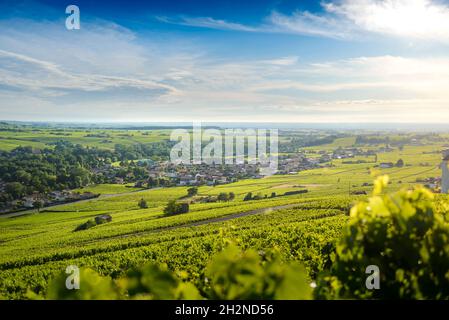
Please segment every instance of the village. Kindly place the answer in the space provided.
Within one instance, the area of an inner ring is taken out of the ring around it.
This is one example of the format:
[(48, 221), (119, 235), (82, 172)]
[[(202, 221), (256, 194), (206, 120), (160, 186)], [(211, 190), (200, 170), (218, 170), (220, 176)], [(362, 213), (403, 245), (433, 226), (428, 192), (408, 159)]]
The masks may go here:
[[(244, 179), (260, 179), (264, 177), (261, 173), (261, 163), (251, 164), (246, 163), (240, 164), (175, 164), (169, 161), (155, 161), (151, 159), (141, 159), (123, 162), (118, 165), (104, 164), (100, 167), (91, 169), (91, 173), (105, 183), (124, 185), (147, 189), (163, 187), (188, 186), (213, 186), (231, 183)], [(332, 151), (326, 150), (304, 150), (279, 156), (276, 175), (293, 175), (306, 170), (329, 167), (333, 167), (333, 160), (342, 160), (342, 164), (370, 163), (382, 169), (406, 166), (400, 158), (397, 162), (377, 162), (377, 153), (391, 152), (395, 150), (387, 145), (374, 150), (365, 150), (354, 147), (339, 147)], [(4, 203), (0, 213), (34, 209), (83, 200), (91, 199), (99, 196), (99, 194), (69, 190), (56, 190), (46, 193), (34, 192), (17, 200)], [(441, 177), (430, 177), (423, 179), (415, 181), (424, 185), (435, 192), (439, 192), (441, 181)], [(4, 191), (7, 184), (0, 179), (0, 193)]]
[[(48, 207), (56, 205), (79, 201), (82, 200), (87, 200), (95, 198), (100, 195), (89, 192), (85, 192), (81, 193), (68, 190), (63, 190), (61, 191), (54, 191), (47, 193), (34, 192), (30, 195), (25, 196), (20, 199), (11, 201), (4, 204), (2, 208), (0, 208), (0, 213), (7, 213), (15, 211), (19, 211), (31, 209), (35, 209), (39, 210), (44, 207)], [(0, 193), (4, 192), (6, 184), (0, 180)]]

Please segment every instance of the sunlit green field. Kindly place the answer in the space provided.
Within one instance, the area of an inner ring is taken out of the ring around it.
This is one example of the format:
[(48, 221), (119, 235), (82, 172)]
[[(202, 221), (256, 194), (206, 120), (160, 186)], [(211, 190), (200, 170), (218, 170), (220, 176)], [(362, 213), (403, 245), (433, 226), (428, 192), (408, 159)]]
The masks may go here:
[(38, 130), (25, 130), (17, 132), (5, 131), (0, 131), (0, 150), (9, 151), (20, 146), (31, 146), (37, 148), (49, 147), (49, 144), (61, 141), (67, 141), (76, 144), (80, 144), (84, 146), (96, 147), (104, 149), (113, 149), (116, 144), (130, 145), (138, 143), (144, 144), (170, 139), (170, 130), (109, 130), (93, 129), (89, 130), (85, 129), (40, 129)]
[(81, 188), (73, 190), (75, 192), (79, 192), (81, 193), (86, 192), (90, 192), (95, 194), (106, 195), (117, 194), (128, 193), (138, 191), (143, 189), (141, 188), (136, 188), (133, 183), (129, 183), (131, 184), (106, 184), (94, 185)]
[[(45, 295), (46, 285), (51, 278), (71, 264), (90, 267), (102, 274), (118, 277), (128, 268), (150, 261), (167, 263), (172, 270), (186, 271), (190, 280), (194, 282), (202, 278), (202, 271), (209, 258), (220, 246), (226, 238), (237, 239), (243, 247), (261, 249), (268, 247), (278, 247), (286, 260), (299, 260), (305, 264), (311, 278), (323, 268), (322, 252), (327, 245), (334, 242), (347, 219), (349, 208), (353, 203), (366, 197), (365, 195), (352, 195), (354, 191), (371, 192), (372, 174), (374, 167), (381, 162), (395, 162), (400, 158), (404, 160), (406, 166), (387, 169), (375, 168), (376, 174), (389, 174), (391, 182), (389, 191), (415, 186), (417, 179), (439, 176), (440, 153), (422, 153), (438, 151), (444, 147), (435, 143), (424, 146), (405, 146), (402, 150), (386, 153), (379, 153), (377, 163), (370, 157), (352, 158), (368, 161), (360, 164), (343, 164), (343, 160), (332, 160), (333, 167), (303, 171), (293, 175), (276, 175), (260, 179), (251, 179), (214, 187), (200, 186), (198, 196), (217, 195), (222, 192), (234, 192), (236, 197), (233, 201), (225, 202), (190, 204), (190, 213), (168, 217), (163, 214), (163, 210), (168, 201), (184, 197), (187, 193), (187, 187), (178, 187), (142, 190), (121, 185), (101, 185), (82, 188), (80, 192), (88, 191), (102, 194), (100, 198), (48, 208), (38, 214), (34, 212), (15, 218), (0, 218), (0, 295), (11, 298), (26, 297), (28, 289)], [(87, 230), (75, 232), (76, 227), (100, 214), (111, 214), (112, 222), (96, 226)], [(243, 202), (244, 196), (249, 192), (269, 197), (275, 192), (277, 197)], [(285, 192), (305, 189), (308, 193), (286, 196)], [(146, 200), (149, 209), (140, 209), (137, 202), (142, 198)], [(336, 144), (306, 149), (321, 150), (332, 150)], [(345, 138), (339, 142), (349, 146), (353, 144), (353, 140)]]

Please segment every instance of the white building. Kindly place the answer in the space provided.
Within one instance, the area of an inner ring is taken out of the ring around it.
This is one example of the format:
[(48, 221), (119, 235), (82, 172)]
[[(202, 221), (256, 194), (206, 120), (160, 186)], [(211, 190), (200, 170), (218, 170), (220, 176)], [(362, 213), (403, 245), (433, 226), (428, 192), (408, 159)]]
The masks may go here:
[(442, 162), (440, 166), (442, 171), (441, 186), (441, 193), (445, 193), (447, 194), (449, 190), (449, 170), (448, 166), (449, 160), (449, 149), (447, 149), (442, 151), (443, 157)]
[(393, 168), (394, 166), (395, 165), (391, 162), (387, 163), (382, 163), (380, 164), (380, 168)]

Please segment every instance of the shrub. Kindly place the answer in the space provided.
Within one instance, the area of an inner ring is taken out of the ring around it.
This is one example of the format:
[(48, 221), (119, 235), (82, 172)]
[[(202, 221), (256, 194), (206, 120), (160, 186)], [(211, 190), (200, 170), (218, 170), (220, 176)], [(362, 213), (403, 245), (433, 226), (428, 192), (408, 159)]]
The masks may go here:
[(97, 224), (94, 219), (91, 219), (86, 222), (78, 226), (74, 231), (78, 231), (85, 230), (89, 229), (97, 225)]
[(181, 214), (184, 213), (188, 213), (189, 211), (189, 204), (187, 203), (181, 203), (179, 204), (178, 205), (178, 212), (176, 212)]
[(125, 278), (120, 279), (119, 283), (122, 287), (132, 299), (156, 299), (160, 300), (187, 299), (201, 299), (199, 292), (193, 284), (181, 281), (174, 273), (169, 270), (165, 264), (158, 265), (154, 264), (150, 264), (136, 269), (130, 270)]
[(217, 198), (219, 202), (220, 201), (228, 201), (229, 199), (229, 197), (227, 193), (223, 192), (219, 194)]
[(302, 189), (304, 190), (289, 191), (284, 193), (284, 196), (286, 196), (300, 194), (308, 193), (308, 190), (306, 189)]
[(194, 196), (198, 194), (198, 187), (191, 187), (187, 189), (188, 197), (190, 197)]
[[(388, 177), (384, 176), (376, 179), (373, 195), (367, 202), (361, 202), (352, 208), (350, 221), (336, 247), (335, 261), (329, 274), (321, 276), (316, 293), (318, 298), (342, 298), (421, 299), (449, 299), (449, 224), (435, 209), (432, 193), (422, 187), (418, 187), (413, 190), (402, 190), (391, 195), (382, 194), (383, 190), (388, 184)], [(380, 290), (368, 290), (365, 284), (367, 276), (366, 268), (371, 265), (378, 265), (380, 276)]]
[(255, 250), (250, 250), (243, 252), (236, 246), (232, 245), (215, 256), (206, 267), (205, 273), (211, 284), (207, 294), (208, 298), (229, 300), (242, 299), (310, 299), (312, 290), (308, 283), (306, 274), (303, 268), (299, 265), (295, 263), (282, 263), (277, 254), (273, 252), (265, 256), (265, 261)]
[(86, 222), (76, 227), (74, 231), (78, 231), (85, 230), (89, 229), (97, 225), (98, 225), (112, 221), (112, 217), (109, 215), (101, 215), (94, 218), (95, 219), (90, 219)]
[(188, 213), (189, 211), (189, 204), (187, 203), (178, 203), (174, 200), (170, 200), (167, 205), (164, 209), (164, 213), (167, 215), (173, 215), (177, 214)]
[(263, 199), (263, 197), (261, 193), (256, 193), (258, 194), (253, 197), (252, 196), (252, 200), (259, 200)]
[(117, 288), (109, 277), (104, 277), (100, 276), (95, 272), (89, 269), (80, 269), (79, 279), (80, 283), (79, 289), (75, 290), (68, 290), (66, 287), (66, 280), (68, 275), (64, 272), (50, 282), (47, 297), (48, 299), (69, 300), (111, 300), (119, 298), (119, 289)]
[(404, 161), (401, 159), (400, 159), (396, 162), (395, 166), (398, 167), (403, 167), (404, 165)]
[(139, 208), (144, 209), (148, 208), (148, 205), (145, 199), (142, 198), (138, 203)]
[(250, 192), (246, 194), (243, 200), (246, 201), (252, 200), (253, 196), (252, 198), (252, 193)]

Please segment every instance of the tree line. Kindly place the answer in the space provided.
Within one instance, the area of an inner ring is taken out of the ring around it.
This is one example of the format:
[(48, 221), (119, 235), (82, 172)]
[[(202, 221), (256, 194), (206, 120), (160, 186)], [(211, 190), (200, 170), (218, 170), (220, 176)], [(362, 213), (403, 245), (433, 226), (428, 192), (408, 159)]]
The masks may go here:
[[(100, 168), (118, 161), (125, 162), (145, 157), (163, 158), (168, 157), (170, 148), (168, 142), (158, 142), (147, 145), (139, 144), (128, 146), (117, 144), (113, 150), (102, 149), (94, 147), (88, 147), (64, 141), (60, 141), (49, 147), (39, 150), (28, 147), (19, 147), (9, 152), (0, 151), (0, 180), (4, 185), (4, 189), (0, 196), (0, 203), (4, 203), (21, 198), (34, 192), (45, 193), (57, 190), (73, 189), (85, 186), (92, 183), (106, 183), (111, 182), (111, 176), (103, 172), (94, 172), (94, 168)], [(147, 177), (145, 170), (131, 161), (127, 166), (116, 169), (113, 176), (125, 178), (130, 172), (133, 177), (143, 179)]]

